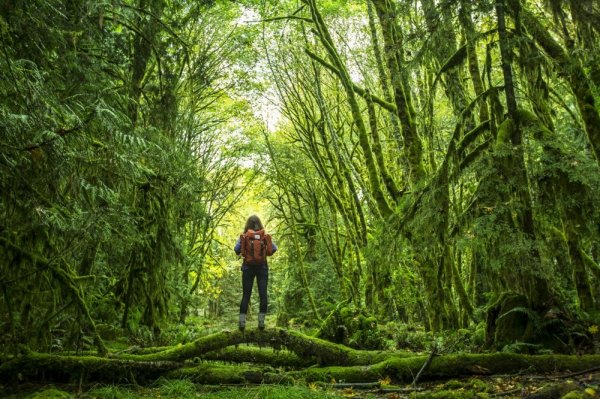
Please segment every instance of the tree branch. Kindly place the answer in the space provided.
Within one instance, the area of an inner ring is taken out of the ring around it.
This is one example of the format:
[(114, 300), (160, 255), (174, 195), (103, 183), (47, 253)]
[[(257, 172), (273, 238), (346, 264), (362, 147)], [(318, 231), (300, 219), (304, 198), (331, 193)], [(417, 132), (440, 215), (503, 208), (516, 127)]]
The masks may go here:
[[(396, 112), (396, 108), (394, 104), (388, 102), (370, 93), (367, 96), (367, 91), (351, 82), (353, 91), (365, 99), (370, 96), (373, 102), (379, 105), (385, 109), (391, 112)], [(335, 74), (340, 76), (339, 70), (334, 66), (314, 53), (307, 49), (305, 49), (305, 53), (311, 58)]]
[(248, 21), (246, 22), (253, 23), (261, 23), (272, 22), (282, 20), (298, 20), (310, 23), (314, 22), (311, 18), (302, 17), (294, 15), (290, 15), (286, 16), (275, 17), (259, 20), (254, 20)]

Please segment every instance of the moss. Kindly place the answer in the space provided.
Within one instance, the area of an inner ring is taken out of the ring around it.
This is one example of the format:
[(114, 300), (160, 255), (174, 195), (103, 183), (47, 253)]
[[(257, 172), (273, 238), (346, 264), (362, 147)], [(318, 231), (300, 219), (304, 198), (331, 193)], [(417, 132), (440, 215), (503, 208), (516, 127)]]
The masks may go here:
[(510, 145), (511, 141), (511, 137), (513, 133), (514, 127), (514, 122), (510, 119), (505, 119), (498, 128), (498, 131), (496, 144), (496, 148), (500, 149), (505, 145)]
[(475, 379), (463, 380), (456, 380), (454, 379), (449, 381), (444, 384), (443, 389), (450, 390), (454, 390), (461, 389), (463, 390), (468, 389), (477, 392), (491, 392), (492, 390), (490, 386), (485, 382), (479, 379)]
[(541, 345), (530, 344), (526, 343), (518, 342), (506, 345), (502, 348), (502, 352), (510, 353), (531, 354), (537, 354), (543, 349)]
[(479, 347), (483, 346), (485, 342), (485, 323), (479, 323), (475, 329), (472, 336), (472, 340), (473, 344)]
[(444, 390), (446, 389), (433, 392), (419, 393), (411, 395), (410, 398), (416, 398), (447, 399), (466, 399), (483, 398), (487, 398), (491, 397), (488, 394), (474, 391), (475, 390), (468, 390), (462, 389), (457, 391), (453, 390)]
[(479, 392), (491, 392), (492, 388), (489, 384), (484, 381), (480, 379), (470, 379), (468, 382), (468, 386)]
[[(212, 362), (205, 362), (195, 366), (181, 362), (148, 360), (151, 355), (137, 356), (146, 360), (115, 358), (104, 358), (92, 356), (64, 356), (34, 353), (30, 352), (19, 357), (0, 364), (0, 381), (14, 381), (18, 374), (25, 379), (36, 379), (43, 373), (48, 380), (57, 379), (63, 380), (81, 377), (83, 372), (87, 381), (134, 381), (141, 383), (163, 376), (170, 378), (187, 378), (194, 382), (214, 384), (231, 383), (290, 383), (297, 379), (312, 381), (374, 382), (389, 377), (393, 382), (410, 383), (427, 360), (427, 355), (407, 357), (405, 353), (359, 351), (293, 332), (282, 330), (270, 330), (263, 333), (256, 333), (252, 339), (266, 345), (290, 348), (301, 358), (321, 357), (325, 364), (336, 365), (327, 367), (314, 367), (292, 372), (277, 372), (272, 366), (256, 367), (241, 365), (230, 366)], [(538, 355), (534, 356), (506, 353), (488, 354), (467, 354), (439, 356), (435, 358), (421, 376), (421, 380), (446, 379), (469, 375), (487, 375), (525, 370), (538, 373), (565, 371), (578, 371), (597, 366), (600, 362), (600, 355), (575, 356), (559, 355)], [(485, 391), (484, 384), (473, 379), (465, 389)], [(239, 339), (239, 334), (230, 334), (234, 342)], [(187, 355), (196, 353), (188, 348), (183, 350)], [(264, 351), (270, 356), (279, 355), (274, 351)], [(210, 341), (215, 338), (206, 337), (202, 342)], [(175, 352), (176, 356), (182, 356), (181, 352)], [(165, 352), (177, 350), (173, 348)]]
[(270, 348), (248, 347), (243, 347), (230, 347), (217, 351), (208, 353), (201, 358), (205, 360), (215, 360), (238, 363), (268, 364), (274, 367), (294, 367), (298, 368), (307, 367), (313, 365), (316, 361), (314, 357), (304, 358), (300, 357), (294, 353), (286, 350), (274, 350)]
[(254, 398), (275, 399), (324, 399), (343, 398), (345, 397), (334, 392), (318, 389), (312, 385), (310, 388), (301, 386), (289, 386), (285, 387), (271, 386), (259, 386), (261, 387), (240, 388), (221, 390), (214, 392), (201, 392), (200, 397), (207, 399)]
[[(547, 384), (537, 391), (535, 397), (540, 398), (561, 398), (573, 392), (579, 391), (578, 385), (571, 381), (566, 381), (568, 382), (552, 383)], [(578, 398), (577, 394), (575, 394), (574, 398)]]
[(138, 399), (143, 395), (138, 395), (129, 389), (118, 386), (104, 386), (106, 387), (95, 388), (86, 393), (82, 396), (83, 398), (106, 399)]
[(593, 396), (590, 396), (585, 393), (577, 391), (572, 391), (562, 396), (561, 399), (588, 399), (592, 397)]
[(443, 387), (446, 389), (451, 390), (459, 389), (464, 388), (464, 384), (462, 381), (453, 379), (446, 382)]
[(543, 125), (542, 121), (534, 114), (528, 111), (523, 109), (519, 109), (518, 112), (520, 122), (523, 127), (531, 131), (533, 137), (540, 140), (547, 140), (552, 137), (553, 137), (553, 133), (547, 127)]
[(221, 365), (210, 363), (206, 363), (194, 367), (190, 367), (170, 372), (167, 376), (170, 378), (184, 378), (195, 383), (206, 384), (214, 384), (218, 385), (225, 384), (260, 384), (264, 383), (273, 384), (288, 385), (293, 383), (293, 379), (287, 375), (278, 373), (272, 368), (268, 367), (260, 368), (248, 366), (239, 366)]
[(328, 316), (322, 324), (317, 336), (320, 338), (340, 344), (344, 344), (357, 349), (383, 349), (385, 346), (385, 341), (383, 335), (379, 330), (376, 317), (366, 313), (364, 309), (355, 309), (348, 306), (334, 309)]
[(72, 394), (64, 391), (53, 388), (49, 388), (51, 389), (46, 389), (42, 391), (37, 392), (29, 396), (28, 395), (28, 399), (56, 399), (71, 398)]

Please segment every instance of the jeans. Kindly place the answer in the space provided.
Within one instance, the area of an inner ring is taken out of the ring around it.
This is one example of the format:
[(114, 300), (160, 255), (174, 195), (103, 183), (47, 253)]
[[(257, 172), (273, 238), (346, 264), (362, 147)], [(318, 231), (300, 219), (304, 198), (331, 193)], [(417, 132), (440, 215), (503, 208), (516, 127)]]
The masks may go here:
[(250, 299), (252, 292), (255, 277), (256, 277), (258, 288), (260, 301), (259, 312), (262, 313), (266, 313), (268, 304), (267, 295), (268, 273), (268, 267), (264, 266), (250, 266), (242, 270), (242, 282), (243, 294), (240, 306), (240, 313), (246, 314), (247, 312)]

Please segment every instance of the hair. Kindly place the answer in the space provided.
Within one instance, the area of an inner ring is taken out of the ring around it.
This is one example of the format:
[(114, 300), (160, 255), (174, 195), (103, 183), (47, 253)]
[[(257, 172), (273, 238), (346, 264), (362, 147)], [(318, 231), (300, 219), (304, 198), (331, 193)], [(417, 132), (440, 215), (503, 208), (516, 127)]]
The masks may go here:
[(256, 231), (261, 230), (264, 228), (261, 221), (259, 217), (255, 215), (252, 215), (247, 219), (244, 231), (245, 234), (249, 229)]

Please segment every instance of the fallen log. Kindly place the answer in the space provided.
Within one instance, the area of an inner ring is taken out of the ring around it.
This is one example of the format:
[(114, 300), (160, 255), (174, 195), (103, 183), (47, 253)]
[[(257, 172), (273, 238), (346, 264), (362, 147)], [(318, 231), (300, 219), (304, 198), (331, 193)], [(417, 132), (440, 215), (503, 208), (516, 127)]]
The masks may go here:
[[(484, 376), (509, 372), (513, 373), (521, 371), (536, 373), (552, 373), (564, 371), (575, 372), (592, 368), (600, 365), (600, 355), (585, 355), (581, 356), (559, 355), (528, 355), (504, 353), (493, 353), (491, 354), (471, 354), (449, 355), (434, 358), (427, 369), (421, 375), (421, 380), (440, 380), (475, 375)], [(307, 369), (287, 373), (296, 378), (302, 378), (310, 382), (315, 381), (340, 381), (351, 382), (374, 381), (388, 377), (395, 383), (411, 383), (415, 374), (427, 359), (427, 356), (416, 356), (409, 358), (391, 358), (376, 364), (365, 366), (338, 367), (334, 366)]]
[[(355, 384), (377, 384), (388, 377), (393, 384), (410, 384), (415, 375), (429, 356), (416, 356), (411, 358), (394, 358), (372, 365), (340, 367), (341, 366), (314, 367), (288, 372), (278, 372), (270, 367), (262, 368), (243, 366), (213, 365), (206, 363), (199, 366), (182, 368), (165, 374), (169, 378), (186, 378), (198, 383), (213, 384), (224, 383), (274, 383), (278, 380), (287, 383), (295, 381)], [(498, 353), (494, 354), (482, 354), (452, 355), (434, 358), (427, 369), (421, 375), (421, 380), (443, 380), (471, 376), (484, 376), (507, 372), (516, 372), (520, 370), (539, 373), (549, 373), (564, 370), (574, 371), (588, 369), (590, 365), (600, 364), (600, 355), (573, 356), (563, 355), (529, 355)]]
[[(319, 365), (364, 365), (376, 363), (386, 359), (390, 356), (390, 352), (358, 350), (317, 338), (304, 335), (298, 332), (279, 329), (270, 329), (266, 330), (252, 330), (244, 332), (236, 331), (226, 331), (213, 334), (182, 345), (178, 345), (159, 351), (146, 350), (144, 354), (130, 354), (126, 353), (108, 355), (116, 358), (140, 361), (180, 361), (196, 357), (201, 357), (206, 354), (227, 347), (244, 343), (251, 343), (277, 350), (285, 348), (302, 358), (314, 358)], [(394, 356), (401, 357), (411, 356), (405, 352), (394, 352)]]
[(82, 378), (86, 380), (113, 381), (121, 382), (125, 380), (129, 382), (152, 380), (171, 370), (178, 369), (185, 365), (181, 362), (167, 361), (138, 361), (122, 359), (112, 359), (94, 356), (64, 356), (42, 353), (30, 352), (0, 363), (0, 381), (10, 382), (30, 380), (52, 380), (67, 381), (74, 378)]
[(270, 348), (266, 348), (237, 346), (238, 347), (230, 347), (207, 353), (202, 356), (202, 360), (219, 361), (230, 363), (248, 363), (264, 365), (269, 365), (273, 367), (281, 367), (295, 369), (310, 367), (318, 363), (315, 358), (304, 358), (300, 357), (294, 353), (287, 350), (274, 350)]
[(280, 372), (270, 367), (255, 367), (243, 365), (234, 365), (236, 366), (210, 363), (203, 363), (203, 364), (171, 371), (165, 374), (165, 378), (177, 379), (184, 378), (195, 383), (212, 385), (235, 384), (283, 384), (285, 385), (294, 383), (294, 378), (288, 375), (284, 372)]
[[(280, 349), (276, 350), (269, 347), (260, 347), (249, 344), (241, 344), (216, 350), (191, 359), (195, 362), (202, 361), (219, 361), (227, 363), (248, 363), (268, 365), (273, 367), (298, 368), (303, 368), (313, 366), (317, 364), (316, 358), (312, 357), (303, 358), (286, 349)], [(137, 354), (145, 354), (156, 353), (166, 349), (168, 347), (163, 347), (159, 351), (157, 348), (150, 347), (146, 348), (134, 348), (108, 354), (112, 358), (120, 358), (124, 353)], [(96, 352), (89, 352), (88, 355), (94, 355)], [(64, 355), (68, 353), (58, 353)]]
[[(187, 344), (170, 347), (146, 354), (112, 353), (108, 357), (63, 355), (27, 352), (20, 356), (7, 359), (0, 364), (0, 381), (49, 379), (66, 380), (75, 378), (90, 381), (135, 381), (139, 383), (163, 376), (170, 378), (189, 378), (194, 381), (207, 384), (266, 383), (289, 383), (296, 380), (311, 382), (371, 383), (388, 378), (395, 383), (410, 383), (428, 359), (428, 355), (413, 355), (408, 357), (406, 353), (361, 351), (300, 334), (296, 332), (276, 329), (267, 331), (233, 332), (222, 332), (204, 337)], [(600, 355), (571, 356), (565, 355), (531, 355), (495, 353), (450, 355), (434, 357), (421, 375), (421, 380), (446, 379), (474, 375), (487, 375), (525, 371), (532, 373), (570, 372), (575, 373), (600, 366)], [(266, 349), (251, 347), (233, 347), (246, 342), (274, 349)], [(240, 363), (232, 367), (223, 361)], [(250, 363), (265, 365), (259, 367)]]

